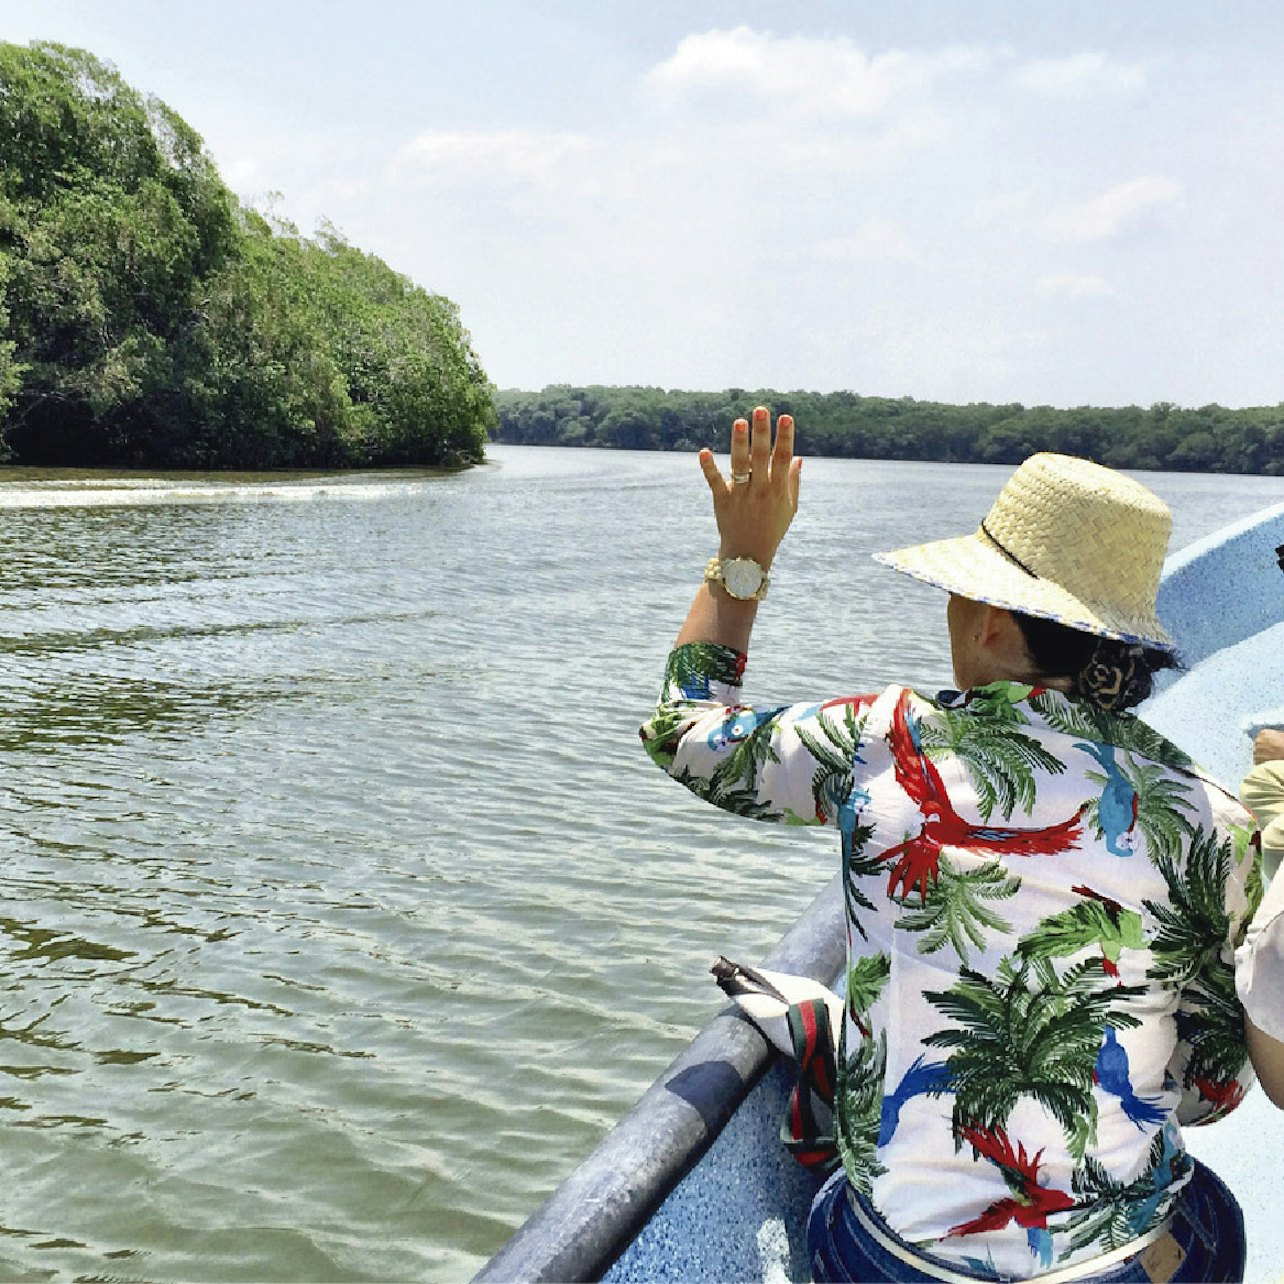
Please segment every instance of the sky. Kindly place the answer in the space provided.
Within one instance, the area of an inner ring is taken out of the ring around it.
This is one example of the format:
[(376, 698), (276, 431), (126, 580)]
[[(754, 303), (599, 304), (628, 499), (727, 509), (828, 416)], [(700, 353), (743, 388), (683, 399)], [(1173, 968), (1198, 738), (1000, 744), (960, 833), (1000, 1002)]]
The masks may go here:
[(1057, 405), (1284, 403), (1284, 7), (1271, 0), (818, 0), (814, 3), (581, 0), (217, 0), (0, 0), (0, 40), (59, 40), (110, 60), (133, 87), (162, 98), (202, 135), (225, 180), (241, 199), (313, 232), (324, 219), (424, 287), (454, 300), (488, 376), (502, 388), (597, 383), (692, 389), (849, 389), (866, 395)]

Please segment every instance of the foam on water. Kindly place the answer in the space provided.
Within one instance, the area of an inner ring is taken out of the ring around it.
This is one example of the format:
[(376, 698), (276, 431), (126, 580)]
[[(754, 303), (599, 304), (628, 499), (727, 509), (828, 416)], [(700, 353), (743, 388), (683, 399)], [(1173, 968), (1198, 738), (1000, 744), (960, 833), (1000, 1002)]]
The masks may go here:
[(22, 483), (0, 482), (0, 509), (37, 509), (107, 507), (135, 507), (195, 504), (237, 504), (270, 502), (303, 503), (319, 500), (370, 502), (423, 490), (434, 483), (430, 480), (365, 481), (274, 481), (228, 482), (205, 480), (187, 482), (163, 478), (86, 478), (73, 481), (53, 480)]

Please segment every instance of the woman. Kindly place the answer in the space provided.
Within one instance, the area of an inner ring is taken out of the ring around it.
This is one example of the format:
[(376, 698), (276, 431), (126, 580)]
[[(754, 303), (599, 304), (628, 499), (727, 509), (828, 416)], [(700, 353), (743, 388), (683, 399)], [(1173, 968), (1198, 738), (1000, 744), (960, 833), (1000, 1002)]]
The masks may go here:
[(801, 462), (793, 457), (793, 421), (759, 409), (733, 426), (728, 480), (705, 450), (699, 460), (711, 492), (721, 542), (670, 656), (660, 707), (641, 733), (652, 758), (702, 798), (747, 817), (836, 826), (842, 845), (849, 961), (835, 1128), (843, 1165), (816, 1199), (808, 1235), (817, 1279), (1228, 1280), (1243, 1270), (1242, 1217), (1224, 1186), (1185, 1154), (1179, 1123), (1210, 1121), (1237, 1105), (1246, 1079), (1243, 1016), (1235, 995), (1232, 955), (1260, 889), (1250, 815), (1169, 743), (1124, 711), (1149, 692), (1151, 670), (1171, 663), (1172, 646), (1153, 610), (1171, 519), (1159, 499), (1130, 479), (1079, 459), (1039, 454), (1017, 469), (976, 534), (892, 553), (879, 560), (951, 592), (946, 615), (958, 691), (931, 698), (907, 688), (758, 711), (739, 700), (745, 654), (769, 567), (797, 509)]

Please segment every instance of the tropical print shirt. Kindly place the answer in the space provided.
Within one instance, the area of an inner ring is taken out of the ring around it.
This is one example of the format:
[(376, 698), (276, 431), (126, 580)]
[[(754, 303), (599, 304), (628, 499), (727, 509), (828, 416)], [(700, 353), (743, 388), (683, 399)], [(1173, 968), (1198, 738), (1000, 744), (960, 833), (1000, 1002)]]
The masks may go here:
[(1236, 1107), (1250, 1080), (1233, 968), (1233, 952), (1262, 893), (1252, 816), (1172, 745), (1134, 716), (1111, 716), (1061, 693), (1007, 682), (932, 698), (908, 688), (759, 710), (739, 698), (746, 656), (722, 645), (688, 644), (671, 653), (659, 706), (641, 734), (651, 758), (701, 798), (742, 817), (798, 825), (831, 825), (840, 838), (847, 927), (846, 999), (835, 1113), (839, 1149), (847, 1175), (903, 1239), (975, 1271), (1022, 1278), (1109, 1252), (1160, 1224), (1191, 1171), (1179, 1124), (1209, 1122)]

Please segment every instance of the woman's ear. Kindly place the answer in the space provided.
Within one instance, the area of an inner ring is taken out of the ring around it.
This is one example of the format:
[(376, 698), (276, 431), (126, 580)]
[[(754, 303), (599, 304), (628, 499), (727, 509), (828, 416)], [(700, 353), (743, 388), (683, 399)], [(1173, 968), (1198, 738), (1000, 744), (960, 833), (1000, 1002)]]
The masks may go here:
[(1014, 677), (1019, 674), (1026, 674), (1030, 671), (1031, 660), (1025, 638), (1013, 612), (1004, 608), (987, 604), (978, 621), (977, 646), (996, 663), (998, 670), (1005, 676)]
[(1011, 611), (989, 604), (983, 604), (984, 608), (979, 617), (977, 625), (976, 641), (984, 648), (993, 649), (997, 643), (1006, 640), (1013, 631), (1020, 632)]

